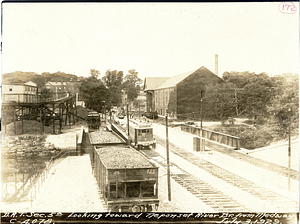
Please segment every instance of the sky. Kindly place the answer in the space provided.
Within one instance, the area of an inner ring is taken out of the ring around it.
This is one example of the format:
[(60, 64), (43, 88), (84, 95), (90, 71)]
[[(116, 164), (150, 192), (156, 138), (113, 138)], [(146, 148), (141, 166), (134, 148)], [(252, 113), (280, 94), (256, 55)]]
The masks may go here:
[(295, 9), (291, 11), (283, 11), (279, 2), (267, 3), (256, 3), (122, 3), (2, 3), (2, 46), (1, 65), (2, 73), (17, 71), (42, 73), (47, 72), (53, 73), (58, 71), (88, 77), (91, 69), (97, 69), (102, 77), (108, 69), (123, 71), (125, 76), (131, 68), (136, 70), (140, 78), (166, 76), (172, 76), (194, 70), (203, 66), (215, 73), (215, 55), (218, 54), (218, 72), (220, 76), (226, 71), (248, 71), (258, 73), (265, 72), (270, 75), (286, 73), (299, 73), (299, 2), (293, 2)]

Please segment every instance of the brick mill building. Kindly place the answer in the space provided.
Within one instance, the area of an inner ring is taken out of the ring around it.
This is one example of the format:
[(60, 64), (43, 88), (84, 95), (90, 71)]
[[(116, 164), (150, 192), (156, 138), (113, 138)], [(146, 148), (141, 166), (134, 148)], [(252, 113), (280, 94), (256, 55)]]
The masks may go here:
[(205, 86), (211, 84), (220, 84), (225, 82), (222, 79), (212, 72), (203, 66), (201, 68), (188, 72), (174, 76), (170, 77), (146, 77), (144, 83), (144, 92), (146, 92), (147, 104), (147, 111), (152, 112), (156, 111), (160, 115), (165, 115), (168, 108), (168, 112), (170, 116), (177, 118), (185, 115), (199, 112), (199, 107), (200, 103), (201, 95), (205, 94)]

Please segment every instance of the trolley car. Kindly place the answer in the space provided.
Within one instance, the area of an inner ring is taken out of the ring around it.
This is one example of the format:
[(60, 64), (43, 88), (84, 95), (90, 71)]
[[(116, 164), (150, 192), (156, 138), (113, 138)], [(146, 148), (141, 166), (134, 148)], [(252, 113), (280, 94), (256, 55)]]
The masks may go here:
[(87, 114), (88, 131), (91, 132), (96, 130), (100, 130), (99, 129), (101, 125), (101, 123), (100, 114), (97, 112), (89, 112), (88, 116)]
[(153, 129), (152, 124), (135, 120), (130, 119), (129, 122), (129, 136), (132, 143), (135, 146), (139, 149), (148, 148), (151, 146), (153, 148), (155, 148), (155, 142), (153, 136)]

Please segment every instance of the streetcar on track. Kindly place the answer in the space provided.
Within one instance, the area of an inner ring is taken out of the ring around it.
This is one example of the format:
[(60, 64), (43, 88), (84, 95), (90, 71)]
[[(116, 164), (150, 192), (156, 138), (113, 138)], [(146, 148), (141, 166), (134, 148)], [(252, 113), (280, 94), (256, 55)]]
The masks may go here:
[(99, 129), (101, 125), (101, 121), (100, 114), (97, 112), (91, 111), (93, 112), (89, 112), (87, 116), (88, 130), (88, 132), (90, 132), (94, 131), (99, 130)]
[(152, 124), (141, 121), (130, 119), (129, 122), (129, 136), (131, 141), (133, 145), (139, 149), (143, 149), (147, 148), (149, 149), (150, 147), (155, 148), (155, 140), (153, 136), (153, 128)]

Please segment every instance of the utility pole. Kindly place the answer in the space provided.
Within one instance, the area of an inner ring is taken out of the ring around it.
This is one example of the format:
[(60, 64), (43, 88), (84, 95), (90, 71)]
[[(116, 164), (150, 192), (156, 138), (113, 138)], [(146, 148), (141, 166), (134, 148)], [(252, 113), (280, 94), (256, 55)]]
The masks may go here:
[[(102, 109), (102, 119), (103, 117), (104, 110), (105, 108), (103, 110), (103, 105), (101, 109)], [(105, 107), (105, 101), (102, 101), (102, 102), (104, 105)]]
[[(106, 124), (106, 104), (105, 104), (104, 103), (104, 108), (105, 122), (105, 126)], [(105, 100), (104, 102), (105, 103)]]
[(290, 129), (291, 123), (291, 108), (288, 109), (289, 114), (288, 117), (289, 115), (289, 120), (288, 135), (289, 135), (288, 140), (288, 189), (290, 192), (290, 187), (291, 171), (291, 133)]
[(169, 156), (169, 146), (168, 129), (168, 114), (166, 111), (166, 118), (165, 116), (166, 120), (166, 146), (167, 162), (167, 175), (168, 191), (168, 201), (171, 201), (171, 188), (170, 177), (170, 173)]
[(203, 105), (202, 92), (201, 92), (200, 107), (201, 105), (200, 117), (201, 121), (200, 122), (200, 152), (204, 151), (204, 148), (202, 143), (203, 139), (203, 123), (202, 125), (203, 119)]
[(139, 120), (140, 118), (140, 102), (138, 101), (139, 114)]
[(128, 140), (127, 144), (130, 145), (130, 136), (129, 133), (130, 135), (129, 130), (129, 104), (127, 101), (127, 126)]
[(109, 110), (110, 118), (110, 123), (112, 123), (112, 118), (111, 120), (112, 114), (111, 109), (112, 105), (110, 100), (110, 106)]

